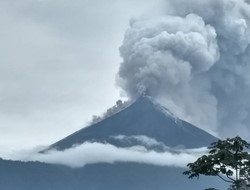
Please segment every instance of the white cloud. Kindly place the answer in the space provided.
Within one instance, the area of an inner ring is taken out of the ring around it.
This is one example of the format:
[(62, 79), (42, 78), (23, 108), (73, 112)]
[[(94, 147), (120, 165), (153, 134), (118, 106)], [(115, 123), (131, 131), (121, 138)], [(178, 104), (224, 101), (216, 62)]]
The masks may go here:
[(122, 135), (119, 135), (115, 136), (110, 137), (117, 140), (118, 140), (122, 142), (131, 141), (135, 140), (143, 144), (143, 145), (151, 147), (160, 145), (161, 146), (165, 146), (164, 143), (160, 142), (159, 142), (153, 138), (148, 137), (144, 135), (138, 135), (128, 136)]
[(188, 149), (176, 150), (175, 152), (171, 151), (157, 152), (152, 150), (148, 150), (143, 146), (134, 146), (126, 148), (120, 148), (110, 144), (106, 144), (94, 142), (87, 142), (82, 144), (62, 151), (56, 150), (51, 150), (45, 153), (36, 153), (44, 148), (39, 147), (31, 151), (27, 151), (13, 152), (12, 154), (6, 155), (2, 158), (9, 159), (27, 161), (37, 161), (54, 164), (60, 164), (69, 166), (75, 168), (84, 166), (88, 164), (103, 163), (130, 162), (141, 163), (153, 165), (164, 166), (185, 167), (187, 163), (193, 162), (199, 156), (207, 151), (207, 148), (193, 149)]

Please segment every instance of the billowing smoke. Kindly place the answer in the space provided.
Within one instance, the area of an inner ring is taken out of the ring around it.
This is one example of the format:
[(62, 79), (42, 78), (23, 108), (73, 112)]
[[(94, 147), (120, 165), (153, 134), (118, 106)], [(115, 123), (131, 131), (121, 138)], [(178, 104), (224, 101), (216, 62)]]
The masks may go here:
[(117, 113), (128, 107), (128, 106), (133, 102), (129, 100), (127, 101), (118, 100), (114, 106), (108, 109), (104, 112), (102, 116), (94, 115), (93, 114), (92, 121), (91, 120), (90, 125), (97, 123)]
[(120, 48), (120, 53), (123, 60), (120, 66), (117, 82), (131, 99), (134, 99), (144, 92), (158, 100), (180, 117), (200, 127), (214, 132), (218, 132), (220, 136), (229, 136), (237, 134), (241, 135), (245, 137), (250, 135), (250, 130), (247, 128), (250, 123), (250, 46), (250, 7), (249, 2), (242, 0), (193, 0), (189, 1), (183, 0), (170, 1), (166, 2), (164, 15), (158, 16), (145, 17), (131, 20), (130, 27), (126, 32), (122, 46)]

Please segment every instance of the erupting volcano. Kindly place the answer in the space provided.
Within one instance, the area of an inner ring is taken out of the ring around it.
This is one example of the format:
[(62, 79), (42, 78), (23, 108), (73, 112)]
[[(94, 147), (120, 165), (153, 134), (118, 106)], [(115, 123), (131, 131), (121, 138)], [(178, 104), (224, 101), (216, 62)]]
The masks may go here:
[[(118, 146), (125, 147), (139, 144), (133, 137), (137, 137), (139, 136), (154, 139), (166, 146), (180, 148), (195, 148), (207, 146), (212, 142), (216, 140), (216, 138), (208, 133), (177, 117), (167, 109), (154, 101), (150, 96), (142, 95), (134, 102), (131, 105), (117, 113), (97, 123), (82, 129), (52, 145), (51, 147), (60, 150), (66, 149), (83, 143), (88, 141), (93, 142), (109, 143)], [(120, 137), (127, 138), (127, 141), (122, 142)], [(128, 139), (130, 139), (130, 143)]]

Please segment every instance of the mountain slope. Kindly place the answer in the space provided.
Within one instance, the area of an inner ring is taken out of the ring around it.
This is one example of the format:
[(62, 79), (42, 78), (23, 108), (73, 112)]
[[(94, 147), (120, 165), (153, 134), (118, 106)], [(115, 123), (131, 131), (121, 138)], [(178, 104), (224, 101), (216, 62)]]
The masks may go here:
[(71, 147), (76, 144), (80, 144), (87, 141), (96, 142), (106, 142), (120, 146), (126, 146), (120, 142), (114, 141), (113, 137), (121, 135), (126, 136), (145, 136), (156, 140), (163, 143), (167, 146), (174, 147), (194, 148), (206, 146), (217, 139), (213, 136), (189, 123), (177, 118), (166, 109), (153, 101), (150, 97), (142, 96), (131, 105), (125, 109), (114, 115), (88, 127), (84, 128), (61, 140), (52, 145), (52, 147), (61, 150)]

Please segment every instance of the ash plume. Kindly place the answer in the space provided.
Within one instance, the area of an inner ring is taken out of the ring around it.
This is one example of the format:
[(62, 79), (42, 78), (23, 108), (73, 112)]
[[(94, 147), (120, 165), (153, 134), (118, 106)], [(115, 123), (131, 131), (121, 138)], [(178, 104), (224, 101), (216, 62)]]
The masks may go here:
[(250, 135), (249, 125), (250, 121), (249, 113), (250, 109), (250, 27), (250, 8), (249, 1), (239, 0), (194, 0), (188, 1), (182, 0), (166, 1), (164, 14), (156, 16), (149, 16), (131, 20), (129, 29), (126, 32), (122, 46), (120, 48), (120, 53), (123, 60), (120, 66), (117, 78), (117, 82), (127, 96), (133, 100), (143, 92), (145, 92), (159, 101), (180, 117), (202, 128), (212, 132), (217, 133), (222, 137), (238, 134), (244, 137)]
[(92, 122), (91, 120), (90, 125), (97, 123), (117, 113), (128, 107), (132, 102), (128, 100), (129, 101), (125, 101), (119, 100), (117, 102), (116, 100), (116, 105), (113, 106), (109, 108), (104, 112), (102, 116), (94, 115), (92, 117)]

